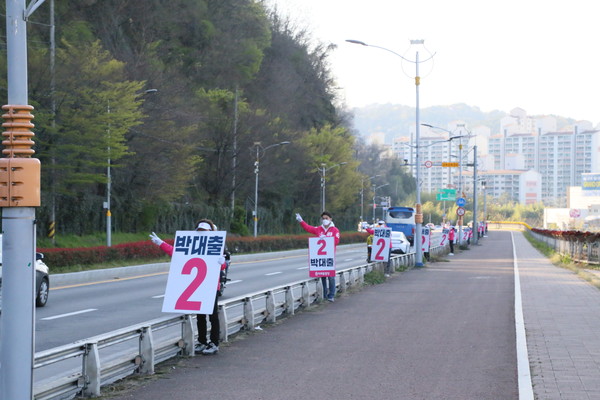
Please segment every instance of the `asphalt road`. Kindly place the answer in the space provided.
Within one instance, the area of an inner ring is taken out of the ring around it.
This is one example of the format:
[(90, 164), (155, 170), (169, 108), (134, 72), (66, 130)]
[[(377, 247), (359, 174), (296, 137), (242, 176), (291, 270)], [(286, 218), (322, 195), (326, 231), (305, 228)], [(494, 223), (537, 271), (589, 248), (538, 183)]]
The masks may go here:
[[(49, 301), (46, 307), (36, 309), (36, 352), (66, 344), (164, 316), (161, 310), (168, 272), (163, 272), (121, 279), (103, 279), (99, 282), (85, 282), (61, 287), (51, 286)], [(308, 276), (307, 257), (306, 249), (286, 252), (266, 253), (237, 257), (233, 255), (229, 275), (230, 280), (222, 299), (239, 296), (296, 281), (304, 279)], [(366, 257), (366, 245), (361, 245), (339, 246), (336, 258), (338, 269), (364, 264)]]

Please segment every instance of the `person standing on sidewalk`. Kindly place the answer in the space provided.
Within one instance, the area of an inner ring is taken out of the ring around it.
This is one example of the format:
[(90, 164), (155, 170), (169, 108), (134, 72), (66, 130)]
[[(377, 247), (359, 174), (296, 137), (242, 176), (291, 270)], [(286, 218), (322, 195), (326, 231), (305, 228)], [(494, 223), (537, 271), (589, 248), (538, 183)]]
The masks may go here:
[[(321, 215), (321, 221), (323, 223), (319, 226), (312, 226), (303, 221), (302, 217), (297, 212), (296, 217), (297, 220), (305, 231), (319, 237), (333, 237), (336, 248), (340, 240), (340, 232), (334, 225), (331, 214), (324, 210)], [(336, 283), (335, 276), (331, 277), (322, 277), (321, 279), (323, 287), (323, 295), (328, 301), (333, 302), (335, 297), (336, 289)]]
[[(199, 343), (195, 346), (195, 354), (212, 355), (217, 354), (219, 350), (220, 329), (220, 325), (218, 307), (218, 294), (220, 286), (220, 281), (215, 289), (215, 299), (213, 311), (210, 315), (197, 314), (196, 318), (197, 320), (198, 340)], [(160, 249), (171, 256), (173, 255), (173, 246), (163, 241), (153, 232), (149, 235), (152, 242), (160, 247)], [(195, 231), (216, 231), (216, 227), (212, 221), (208, 219), (201, 219), (195, 225)], [(225, 258), (221, 257), (218, 262), (221, 266), (221, 271), (225, 270), (227, 266)], [(207, 316), (210, 321), (211, 326), (210, 335), (210, 341), (207, 341)]]
[(454, 248), (455, 232), (455, 228), (452, 226), (451, 226), (449, 231), (448, 238), (450, 247), (450, 251), (449, 255), (454, 255)]

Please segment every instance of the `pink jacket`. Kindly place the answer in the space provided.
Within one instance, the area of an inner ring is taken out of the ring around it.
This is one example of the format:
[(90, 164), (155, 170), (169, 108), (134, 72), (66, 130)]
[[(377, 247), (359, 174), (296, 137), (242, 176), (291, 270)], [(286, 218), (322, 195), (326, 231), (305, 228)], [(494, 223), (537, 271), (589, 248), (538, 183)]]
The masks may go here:
[(314, 235), (318, 237), (324, 236), (329, 237), (334, 237), (334, 241), (336, 246), (337, 246), (340, 240), (340, 233), (338, 229), (334, 226), (332, 226), (327, 229), (322, 226), (310, 226), (305, 221), (300, 222), (302, 227), (305, 231)]

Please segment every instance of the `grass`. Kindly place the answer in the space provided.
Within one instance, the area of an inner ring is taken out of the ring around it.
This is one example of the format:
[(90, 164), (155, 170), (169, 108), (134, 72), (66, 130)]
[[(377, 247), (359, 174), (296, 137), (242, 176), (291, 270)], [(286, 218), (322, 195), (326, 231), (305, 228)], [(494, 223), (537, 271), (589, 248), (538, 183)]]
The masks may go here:
[(548, 258), (553, 265), (569, 270), (575, 273), (580, 277), (591, 284), (600, 289), (600, 278), (596, 275), (586, 270), (594, 269), (598, 269), (598, 267), (589, 264), (576, 262), (572, 260), (570, 256), (557, 253), (554, 249), (545, 243), (537, 240), (528, 232), (524, 232), (523, 234), (530, 244)]
[[(105, 233), (97, 233), (90, 235), (82, 235), (84, 236), (70, 234), (68, 235), (57, 235), (54, 242), (50, 239), (46, 237), (37, 237), (37, 248), (73, 248), (90, 247), (105, 246), (107, 243)], [(112, 245), (149, 240), (149, 232), (147, 233), (113, 233), (111, 236), (111, 241)], [(172, 237), (167, 234), (162, 235), (158, 235), (162, 237)]]

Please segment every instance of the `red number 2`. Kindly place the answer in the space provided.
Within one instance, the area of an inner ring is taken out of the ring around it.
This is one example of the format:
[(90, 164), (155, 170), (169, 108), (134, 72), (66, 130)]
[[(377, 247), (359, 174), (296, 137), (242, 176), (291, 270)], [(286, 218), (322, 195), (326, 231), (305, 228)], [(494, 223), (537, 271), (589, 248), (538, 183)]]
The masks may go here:
[(197, 301), (189, 301), (190, 297), (203, 282), (207, 274), (207, 266), (203, 259), (197, 258), (192, 258), (185, 263), (181, 273), (185, 275), (190, 275), (193, 269), (197, 268), (197, 273), (195, 277), (188, 287), (183, 292), (176, 302), (175, 309), (180, 310), (190, 310), (199, 311), (201, 307), (201, 302)]
[(376, 255), (375, 258), (377, 260), (383, 260), (384, 258), (381, 254), (385, 248), (386, 243), (385, 239), (381, 238), (377, 240), (377, 246), (379, 246), (379, 250)]
[(324, 250), (326, 246), (326, 241), (321, 239), (322, 240), (318, 240), (317, 243), (317, 244), (322, 246), (317, 250), (317, 255), (327, 255), (327, 252)]

